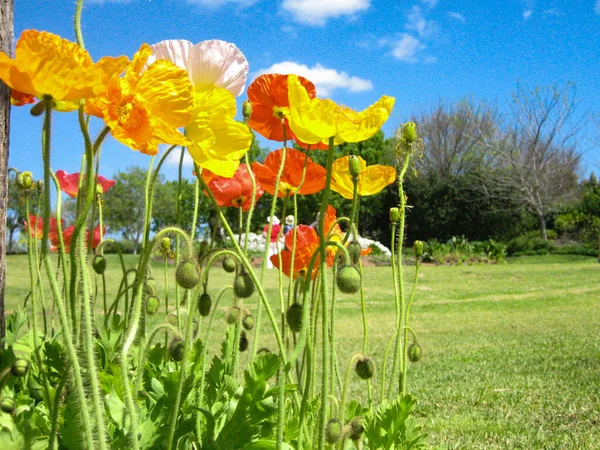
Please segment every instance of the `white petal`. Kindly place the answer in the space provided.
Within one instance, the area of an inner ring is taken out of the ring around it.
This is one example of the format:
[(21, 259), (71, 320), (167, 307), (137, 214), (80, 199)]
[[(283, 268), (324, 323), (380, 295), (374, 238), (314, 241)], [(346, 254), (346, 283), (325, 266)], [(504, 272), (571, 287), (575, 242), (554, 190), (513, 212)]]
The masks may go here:
[(189, 73), (188, 63), (189, 53), (193, 46), (191, 42), (187, 40), (164, 40), (151, 46), (153, 54), (149, 58), (147, 64), (148, 66), (158, 60), (167, 60), (172, 62)]
[(197, 91), (203, 90), (214, 85), (227, 89), (235, 96), (240, 95), (244, 90), (249, 68), (248, 62), (244, 55), (234, 44), (219, 40), (209, 40), (198, 43), (190, 50), (188, 62), (188, 69), (193, 84)]

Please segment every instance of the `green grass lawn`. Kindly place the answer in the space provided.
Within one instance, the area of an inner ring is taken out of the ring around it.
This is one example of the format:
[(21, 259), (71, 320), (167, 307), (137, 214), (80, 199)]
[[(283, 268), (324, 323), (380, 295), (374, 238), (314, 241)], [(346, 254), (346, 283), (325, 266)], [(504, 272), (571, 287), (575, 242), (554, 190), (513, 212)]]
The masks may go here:
[[(424, 353), (423, 359), (409, 368), (409, 390), (419, 398), (418, 415), (430, 434), (430, 442), (458, 449), (600, 449), (600, 328), (599, 297), (600, 291), (600, 267), (595, 258), (568, 256), (540, 256), (515, 259), (504, 265), (466, 266), (427, 266), (422, 268), (416, 298), (411, 315), (411, 324), (418, 334)], [(386, 346), (394, 325), (394, 311), (390, 267), (364, 268), (370, 354), (380, 366)], [(362, 348), (362, 325), (359, 297), (339, 294), (336, 328), (340, 365), (344, 367), (348, 357)], [(28, 276), (25, 256), (8, 256), (7, 309), (12, 310), (22, 301), (28, 291)], [(211, 272), (209, 291), (214, 294), (231, 281), (231, 276), (218, 269)], [(268, 271), (266, 289), (274, 309), (278, 315), (277, 271)], [(120, 270), (115, 257), (109, 256), (108, 276), (114, 280)], [(161, 262), (152, 266), (161, 293), (164, 287)], [(273, 335), (264, 327), (264, 345), (274, 348)], [(352, 384), (351, 394), (364, 397), (364, 384)], [(414, 268), (405, 267), (407, 286), (412, 280)], [(109, 298), (114, 296), (118, 286), (113, 282), (108, 285)], [(254, 311), (256, 299), (255, 295), (247, 305)], [(127, 256), (127, 264), (132, 267), (136, 259)], [(223, 308), (230, 304), (232, 298), (224, 297)], [(174, 280), (171, 272), (169, 281), (172, 292)], [(374, 391), (378, 392), (378, 378), (374, 384)], [(218, 338), (224, 334), (217, 330), (214, 335)]]

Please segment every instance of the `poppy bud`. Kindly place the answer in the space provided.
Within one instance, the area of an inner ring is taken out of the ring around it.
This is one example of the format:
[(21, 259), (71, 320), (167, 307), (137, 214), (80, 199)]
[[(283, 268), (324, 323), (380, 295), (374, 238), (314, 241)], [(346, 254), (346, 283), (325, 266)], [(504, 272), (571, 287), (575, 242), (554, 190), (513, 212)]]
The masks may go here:
[(423, 241), (417, 240), (414, 241), (414, 247), (415, 255), (418, 259), (419, 258), (423, 255), (424, 248), (424, 244)]
[(351, 263), (354, 264), (358, 264), (359, 261), (361, 256), (361, 252), (362, 250), (360, 244), (357, 242), (352, 242), (348, 245), (347, 249), (350, 256)]
[(204, 292), (199, 296), (198, 301), (198, 308), (201, 316), (205, 317), (209, 315), (211, 310), (212, 302), (211, 296), (208, 293)]
[(239, 346), (239, 350), (240, 352), (244, 352), (248, 348), (249, 342), (246, 335), (245, 331), (242, 330), (240, 335)]
[(241, 313), (240, 307), (234, 306), (227, 309), (225, 319), (228, 324), (234, 324), (239, 320)]
[(94, 270), (97, 274), (102, 274), (104, 273), (106, 268), (107, 262), (104, 256), (102, 255), (96, 255), (93, 260), (92, 262), (92, 266)]
[(341, 436), (342, 432), (342, 425), (338, 419), (330, 419), (327, 423), (325, 429), (325, 439), (326, 443), (332, 445), (338, 442)]
[(102, 196), (104, 192), (103, 188), (100, 184), (96, 184), (96, 195), (98, 196)]
[(198, 270), (196, 266), (193, 262), (188, 260), (189, 261), (184, 261), (179, 264), (176, 270), (176, 280), (179, 285), (185, 289), (193, 289), (200, 281), (200, 276)]
[(38, 180), (36, 184), (38, 192), (42, 192), (44, 188), (44, 184), (43, 180)]
[(359, 440), (362, 436), (364, 432), (363, 417), (358, 416), (353, 418), (349, 424), (350, 428), (349, 432), (349, 436), (351, 440), (355, 441)]
[(184, 341), (179, 338), (174, 338), (171, 342), (169, 346), (169, 353), (171, 357), (174, 361), (181, 361), (183, 358), (185, 347)]
[(351, 294), (359, 291), (361, 282), (361, 277), (359, 272), (356, 267), (351, 265), (347, 265), (340, 268), (337, 273), (336, 282), (337, 286), (342, 292)]
[(301, 331), (302, 327), (303, 305), (298, 303), (291, 304), (286, 313), (286, 321), (291, 330), (296, 333)]
[(236, 263), (234, 259), (230, 256), (226, 256), (223, 260), (222, 262), (222, 266), (225, 271), (229, 273), (233, 273), (236, 269)]
[(389, 216), (390, 222), (395, 223), (399, 222), (400, 220), (400, 212), (399, 208), (395, 207), (391, 207), (389, 211)]
[(17, 358), (13, 363), (11, 368), (11, 372), (13, 376), (18, 377), (22, 377), (26, 375), (28, 371), (29, 367), (29, 362), (26, 360), (21, 358)]
[(353, 178), (357, 178), (359, 175), (361, 170), (360, 161), (358, 157), (354, 155), (350, 155), (348, 163), (349, 167), (349, 171), (351, 175)]
[(30, 109), (30, 114), (35, 117), (37, 117), (41, 115), (45, 112), (45, 108), (46, 108), (45, 102), (41, 101), (37, 103)]
[(158, 311), (159, 305), (159, 299), (155, 296), (151, 296), (147, 298), (146, 303), (146, 313), (149, 315), (154, 315)]
[(28, 382), (28, 388), (29, 396), (34, 399), (38, 401), (42, 401), (43, 399), (43, 387), (36, 381), (32, 378), (30, 377), (29, 381)]
[(248, 298), (253, 294), (254, 290), (254, 284), (252, 279), (248, 273), (242, 272), (236, 276), (233, 287), (235, 295), (239, 298)]
[(198, 254), (198, 259), (200, 260), (205, 256), (209, 249), (209, 245), (207, 241), (201, 241), (199, 245)]
[(243, 116), (245, 119), (249, 119), (251, 117), (253, 108), (252, 107), (252, 103), (249, 101), (247, 100), (243, 102), (242, 107), (242, 112)]
[(372, 378), (374, 374), (375, 369), (374, 364), (371, 358), (365, 356), (361, 356), (357, 361), (355, 366), (355, 370), (358, 376), (362, 379), (367, 380)]
[(422, 350), (419, 344), (418, 343), (414, 343), (408, 347), (408, 356), (411, 362), (417, 362), (421, 359), (422, 355)]
[(170, 254), (171, 250), (171, 239), (168, 237), (163, 237), (160, 242), (160, 248), (162, 253), (166, 255)]
[(27, 171), (25, 172), (19, 172), (16, 177), (16, 183), (19, 188), (23, 190), (27, 190), (32, 188), (33, 186), (33, 177), (31, 172)]
[(149, 278), (145, 281), (144, 286), (144, 293), (149, 296), (151, 296), (155, 295), (157, 286), (156, 280), (153, 278)]
[(415, 141), (417, 138), (416, 124), (412, 122), (408, 122), (402, 126), (402, 137), (407, 143), (411, 143)]
[(249, 331), (253, 329), (255, 325), (255, 321), (254, 317), (250, 314), (249, 313), (242, 319), (242, 324), (245, 329)]
[(0, 401), (0, 410), (8, 414), (13, 414), (15, 410), (16, 406), (15, 401), (10, 397), (3, 397)]

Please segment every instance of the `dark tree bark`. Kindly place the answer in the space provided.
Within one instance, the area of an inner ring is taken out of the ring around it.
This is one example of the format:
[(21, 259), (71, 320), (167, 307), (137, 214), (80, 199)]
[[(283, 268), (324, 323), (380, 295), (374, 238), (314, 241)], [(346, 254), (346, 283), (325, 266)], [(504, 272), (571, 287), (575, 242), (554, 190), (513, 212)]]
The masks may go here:
[[(5, 328), (5, 301), (6, 263), (6, 216), (8, 196), (8, 167), (9, 145), (10, 107), (10, 89), (0, 80), (0, 340), (2, 347), (4, 346)], [(12, 55), (13, 40), (14, 6), (14, 0), (0, 0), (0, 50), (7, 54)]]

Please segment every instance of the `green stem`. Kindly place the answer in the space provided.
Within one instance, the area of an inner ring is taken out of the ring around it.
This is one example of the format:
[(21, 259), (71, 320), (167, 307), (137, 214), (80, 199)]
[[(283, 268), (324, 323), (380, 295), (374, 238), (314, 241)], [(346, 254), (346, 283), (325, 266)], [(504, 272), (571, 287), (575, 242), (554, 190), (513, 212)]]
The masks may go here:
[[(244, 254), (248, 253), (247, 252), (249, 236), (252, 217), (255, 208), (256, 200), (257, 183), (253, 171), (249, 162), (248, 153), (247, 151), (244, 155), (244, 159), (252, 184), (252, 195), (250, 207), (248, 213), (246, 224), (246, 229), (244, 245)], [(254, 356), (254, 349), (253, 354)]]
[(408, 366), (407, 362), (408, 348), (408, 331), (415, 332), (408, 326), (409, 320), (410, 308), (411, 308), (415, 293), (418, 280), (419, 271), (420, 267), (420, 260), (418, 257), (416, 261), (415, 275), (411, 292), (406, 309), (404, 320), (404, 327), (403, 325), (404, 332), (403, 355), (403, 374), (401, 379), (402, 383), (401, 389), (402, 395), (406, 395), (407, 376)]
[(83, 0), (78, 0), (76, 5), (75, 22), (75, 30), (77, 42), (79, 46), (83, 49), (85, 49), (83, 38), (81, 30), (81, 17), (83, 6)]

